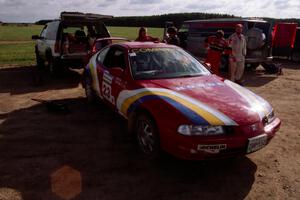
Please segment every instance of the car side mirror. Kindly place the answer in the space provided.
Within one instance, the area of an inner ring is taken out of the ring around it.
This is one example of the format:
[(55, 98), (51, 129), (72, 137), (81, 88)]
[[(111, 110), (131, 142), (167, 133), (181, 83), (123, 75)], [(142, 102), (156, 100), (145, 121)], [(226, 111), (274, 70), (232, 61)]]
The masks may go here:
[(204, 64), (207, 69), (211, 71), (211, 64), (207, 62), (204, 63)]
[(110, 74), (114, 76), (115, 77), (121, 77), (123, 74), (124, 70), (120, 67), (114, 67), (109, 70)]
[(39, 39), (43, 39), (44, 38), (37, 35), (32, 35), (32, 39), (35, 40)]

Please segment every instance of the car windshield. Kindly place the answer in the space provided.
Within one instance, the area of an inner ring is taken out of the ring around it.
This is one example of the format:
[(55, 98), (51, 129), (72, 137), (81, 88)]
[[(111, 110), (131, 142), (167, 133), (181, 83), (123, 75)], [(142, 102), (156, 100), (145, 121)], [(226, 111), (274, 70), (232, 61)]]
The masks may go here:
[(132, 72), (134, 79), (138, 80), (145, 79), (151, 79), (174, 78), (187, 77), (207, 75), (211, 73), (199, 62), (193, 57), (189, 54), (183, 50), (179, 48), (138, 48), (136, 49), (132, 49), (129, 56), (131, 67)]

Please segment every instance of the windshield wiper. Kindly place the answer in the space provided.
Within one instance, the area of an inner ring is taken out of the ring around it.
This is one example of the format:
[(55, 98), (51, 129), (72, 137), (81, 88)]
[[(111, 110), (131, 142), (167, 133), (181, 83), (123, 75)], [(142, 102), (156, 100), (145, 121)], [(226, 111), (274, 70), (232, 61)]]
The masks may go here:
[(179, 78), (190, 77), (203, 76), (203, 74), (184, 74), (186, 75), (182, 75), (176, 76)]

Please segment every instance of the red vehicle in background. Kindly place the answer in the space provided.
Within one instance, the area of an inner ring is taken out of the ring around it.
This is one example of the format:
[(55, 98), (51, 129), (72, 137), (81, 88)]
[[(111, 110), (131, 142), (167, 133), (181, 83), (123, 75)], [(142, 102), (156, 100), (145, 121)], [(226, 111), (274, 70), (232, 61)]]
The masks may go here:
[(297, 23), (278, 23), (274, 25), (273, 35), (272, 52), (273, 56), (286, 57), (287, 57), (291, 59), (296, 62), (300, 62), (300, 29), (298, 26), (297, 28)]

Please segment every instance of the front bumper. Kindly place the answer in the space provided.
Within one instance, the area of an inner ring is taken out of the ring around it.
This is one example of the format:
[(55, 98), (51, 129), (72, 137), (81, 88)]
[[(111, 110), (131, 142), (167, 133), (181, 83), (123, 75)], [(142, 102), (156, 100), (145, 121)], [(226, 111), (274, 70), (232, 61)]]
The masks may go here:
[(271, 63), (273, 59), (273, 57), (271, 56), (269, 57), (256, 57), (250, 58), (252, 57), (246, 57), (245, 59), (245, 63), (251, 64), (252, 63)]
[[(162, 145), (167, 144), (162, 147), (165, 151), (178, 158), (188, 160), (198, 160), (211, 159), (231, 157), (241, 155), (247, 154), (248, 139), (259, 135), (266, 134), (267, 136), (267, 144), (274, 137), (275, 133), (279, 130), (281, 123), (280, 119), (276, 118), (274, 121), (264, 127), (264, 130), (259, 133), (255, 134), (251, 133), (240, 133), (215, 137), (208, 137), (200, 136), (202, 137), (194, 136), (184, 136), (177, 133), (175, 137), (173, 137), (171, 141), (163, 142)], [(203, 151), (202, 147), (210, 147), (210, 150), (204, 149)]]

